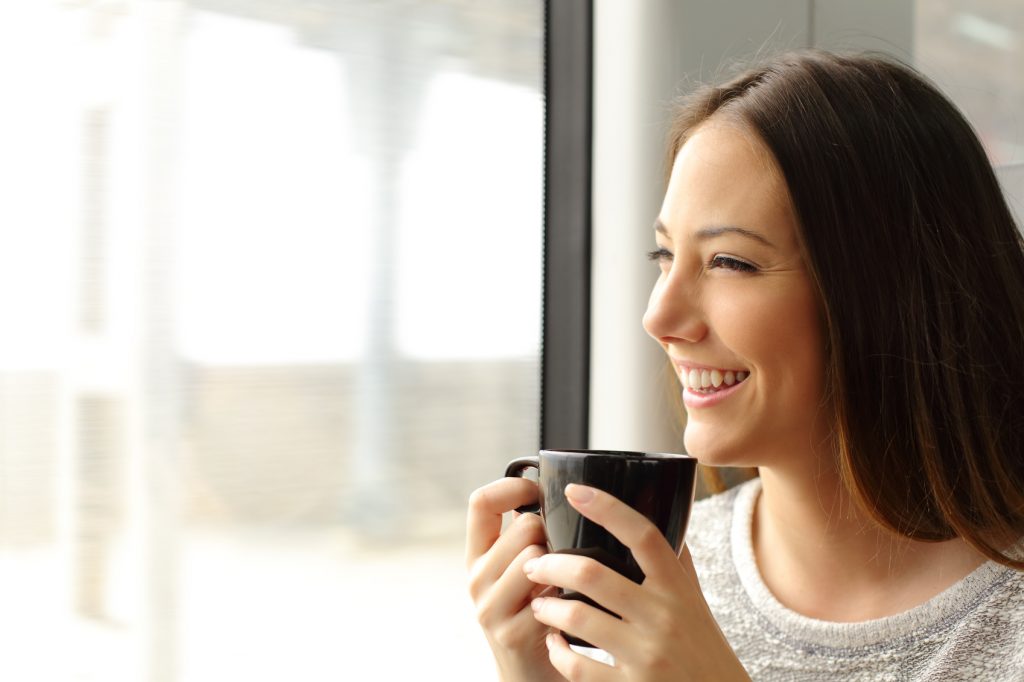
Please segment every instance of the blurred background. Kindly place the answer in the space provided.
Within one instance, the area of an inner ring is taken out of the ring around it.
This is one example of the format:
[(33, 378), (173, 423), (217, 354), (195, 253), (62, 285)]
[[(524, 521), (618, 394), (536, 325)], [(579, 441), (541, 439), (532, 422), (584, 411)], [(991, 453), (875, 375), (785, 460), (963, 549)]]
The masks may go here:
[[(1015, 206), (1024, 195), (1024, 6), (1014, 0), (896, 2), (609, 0), (10, 0), (0, 5), (0, 534), (0, 680), (140, 681), (494, 679), (490, 657), (465, 590), (462, 551), (466, 499), (473, 489), (499, 476), (506, 461), (544, 445), (680, 449), (656, 350), (638, 327), (654, 270), (643, 260), (661, 193), (661, 142), (670, 99), (734, 60), (800, 46), (882, 49), (918, 66), (950, 94), (976, 126)], [(542, 325), (545, 296), (585, 278), (588, 292), (584, 439), (544, 442), (542, 425), (544, 343), (563, 323)], [(590, 132), (589, 185), (573, 195), (550, 192), (559, 180), (549, 106), (561, 81), (544, 77), (563, 32), (551, 30), (553, 11), (565, 22), (584, 22), (593, 92), (578, 130)], [(561, 272), (543, 254), (559, 228), (550, 210), (564, 201), (587, 202), (585, 267)]]

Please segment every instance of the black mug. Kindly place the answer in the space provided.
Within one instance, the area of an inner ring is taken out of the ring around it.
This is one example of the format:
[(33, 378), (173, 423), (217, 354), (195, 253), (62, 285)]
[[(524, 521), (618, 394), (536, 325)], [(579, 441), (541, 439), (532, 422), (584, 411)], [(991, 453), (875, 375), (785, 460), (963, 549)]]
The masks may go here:
[[(521, 508), (516, 511), (539, 513), (543, 519), (549, 552), (592, 557), (640, 585), (645, 577), (630, 550), (602, 527), (584, 517), (569, 504), (563, 493), (568, 483), (582, 484), (605, 491), (641, 513), (657, 527), (677, 554), (682, 547), (695, 491), (696, 460), (686, 455), (599, 450), (541, 450), (538, 456), (517, 458), (507, 465), (506, 476), (520, 476), (530, 467), (538, 469), (539, 498), (536, 505)], [(578, 592), (560, 591), (561, 598), (579, 600), (619, 617)], [(567, 633), (562, 633), (570, 643), (585, 646), (591, 645)]]

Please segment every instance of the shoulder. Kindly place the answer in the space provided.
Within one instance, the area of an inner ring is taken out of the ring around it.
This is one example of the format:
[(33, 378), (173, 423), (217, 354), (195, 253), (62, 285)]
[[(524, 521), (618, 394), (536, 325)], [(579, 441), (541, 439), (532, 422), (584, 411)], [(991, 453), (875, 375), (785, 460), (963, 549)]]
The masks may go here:
[(999, 572), (970, 602), (964, 605), (966, 615), (955, 620), (943, 637), (943, 642), (933, 659), (929, 661), (923, 677), (929, 679), (1024, 679), (1024, 572), (990, 566), (989, 572)]
[(997, 640), (1003, 639), (1012, 644), (1024, 669), (1024, 572), (1000, 567), (1000, 574), (978, 598), (978, 606), (964, 622), (966, 631), (975, 630), (982, 632), (989, 638)]

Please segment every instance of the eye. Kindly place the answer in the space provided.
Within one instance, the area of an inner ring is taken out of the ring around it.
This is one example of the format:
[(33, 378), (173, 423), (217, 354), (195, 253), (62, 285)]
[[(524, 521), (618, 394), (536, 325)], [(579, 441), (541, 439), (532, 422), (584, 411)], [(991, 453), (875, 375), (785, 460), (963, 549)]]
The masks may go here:
[(673, 259), (673, 253), (662, 247), (658, 248), (647, 253), (648, 260), (659, 262), (671, 262)]
[(708, 264), (708, 269), (722, 268), (723, 269), (752, 273), (757, 271), (756, 267), (746, 262), (729, 256), (719, 255), (713, 256)]

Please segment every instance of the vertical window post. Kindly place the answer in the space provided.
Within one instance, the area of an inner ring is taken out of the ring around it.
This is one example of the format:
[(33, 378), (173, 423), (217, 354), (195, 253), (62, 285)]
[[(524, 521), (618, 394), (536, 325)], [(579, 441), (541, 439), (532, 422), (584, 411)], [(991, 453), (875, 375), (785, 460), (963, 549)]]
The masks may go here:
[(592, 104), (592, 0), (547, 0), (545, 10), (545, 217), (541, 425), (541, 447), (580, 448), (587, 447), (589, 415), (590, 309)]

